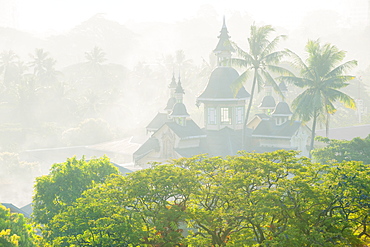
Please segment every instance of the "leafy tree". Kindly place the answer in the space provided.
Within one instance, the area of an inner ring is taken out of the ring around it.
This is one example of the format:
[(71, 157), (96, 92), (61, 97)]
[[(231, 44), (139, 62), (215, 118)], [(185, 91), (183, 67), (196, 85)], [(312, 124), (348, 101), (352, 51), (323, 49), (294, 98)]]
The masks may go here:
[(253, 102), (256, 85), (259, 89), (264, 84), (272, 86), (276, 92), (280, 93), (280, 90), (271, 72), (288, 73), (286, 70), (281, 67), (277, 66), (281, 59), (285, 53), (284, 51), (275, 51), (276, 48), (280, 40), (286, 36), (281, 35), (277, 36), (271, 41), (268, 39), (270, 34), (275, 30), (269, 25), (258, 27), (252, 24), (250, 34), (248, 40), (249, 48), (249, 52), (247, 52), (235, 45), (239, 58), (232, 58), (231, 60), (232, 64), (246, 68), (246, 69), (240, 76), (236, 82), (236, 88), (239, 89), (243, 83), (249, 78), (251, 71), (253, 74), (253, 78), (250, 98), (245, 118), (244, 129), (246, 128)]
[(29, 247), (38, 246), (37, 244), (39, 240), (36, 236), (35, 232), (31, 226), (26, 221), (23, 215), (16, 213), (11, 213), (9, 209), (5, 208), (4, 206), (0, 204), (0, 245), (6, 247), (16, 247), (14, 246)]
[(54, 216), (63, 212), (79, 198), (84, 191), (90, 188), (95, 184), (99, 184), (104, 182), (110, 174), (117, 174), (118, 170), (112, 165), (107, 157), (103, 157), (98, 159), (94, 159), (87, 161), (84, 158), (78, 161), (75, 157), (67, 160), (66, 162), (53, 165), (49, 175), (45, 175), (37, 178), (35, 186), (35, 192), (33, 200), (34, 210), (34, 221), (38, 224), (44, 225), (43, 232), (45, 238), (49, 239), (51, 234), (50, 229), (53, 227), (52, 222)]
[(355, 108), (355, 103), (353, 98), (338, 90), (348, 85), (348, 81), (354, 79), (354, 76), (346, 75), (344, 73), (355, 66), (357, 62), (353, 60), (340, 64), (343, 60), (345, 56), (345, 51), (339, 50), (336, 46), (329, 44), (321, 45), (318, 39), (317, 41), (308, 41), (306, 48), (308, 55), (305, 63), (298, 55), (293, 52), (288, 50), (290, 54), (293, 58), (295, 63), (300, 69), (300, 76), (283, 76), (280, 78), (305, 90), (293, 100), (292, 105), (294, 112), (293, 117), (298, 118), (305, 122), (312, 120), (312, 131), (310, 149), (311, 151), (313, 148), (317, 121), (319, 116), (326, 116), (327, 121), (329, 114), (334, 114), (336, 109), (333, 103), (337, 101), (343, 103), (346, 107)]
[(200, 156), (175, 160), (166, 165), (154, 164), (151, 168), (132, 173), (126, 177), (114, 176), (81, 193), (80, 197), (57, 212), (49, 223), (48, 241), (58, 246), (200, 246), (362, 246), (369, 242), (368, 217), (370, 208), (369, 199), (369, 167), (359, 162), (345, 162), (329, 166), (311, 163), (310, 159), (303, 157), (296, 157), (297, 151), (280, 151), (260, 154), (252, 153), (243, 153), (225, 158)]
[(363, 139), (358, 137), (353, 139), (349, 141), (345, 140), (338, 140), (326, 138), (319, 136), (315, 139), (326, 144), (326, 147), (316, 149), (312, 151), (313, 158), (319, 162), (324, 164), (327, 163), (347, 161), (361, 161), (366, 164), (370, 164), (370, 135)]

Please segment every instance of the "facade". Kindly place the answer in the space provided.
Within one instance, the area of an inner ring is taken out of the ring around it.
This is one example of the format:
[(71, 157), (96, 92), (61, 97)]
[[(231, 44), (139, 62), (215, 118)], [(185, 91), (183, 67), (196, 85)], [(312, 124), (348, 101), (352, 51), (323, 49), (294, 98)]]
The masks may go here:
[[(203, 107), (204, 117), (204, 127), (200, 128), (190, 117), (183, 102), (184, 91), (179, 77), (177, 84), (174, 75), (169, 85), (170, 97), (163, 113), (158, 113), (147, 127), (147, 132), (150, 136), (146, 142), (133, 154), (135, 164), (146, 168), (149, 162), (165, 162), (171, 159), (183, 157), (189, 157), (199, 154), (207, 154), (211, 156), (219, 156), (234, 155), (242, 149), (242, 134), (244, 133), (248, 142), (247, 151), (265, 152), (281, 149), (288, 149), (301, 150), (303, 155), (308, 155), (307, 149), (310, 130), (300, 122), (289, 120), (292, 114), (287, 103), (282, 101), (277, 104), (272, 96), (271, 87), (266, 87), (266, 95), (259, 107), (264, 112), (256, 115), (248, 124), (247, 131), (243, 131), (246, 103), (249, 99), (250, 95), (243, 86), (238, 86), (237, 81), (239, 74), (235, 69), (231, 67), (229, 61), (234, 50), (230, 42), (226, 25), (224, 20), (218, 43), (214, 52), (217, 57), (217, 66), (211, 74), (207, 86), (197, 99), (197, 105)], [(286, 85), (280, 84), (282, 91), (286, 91)]]

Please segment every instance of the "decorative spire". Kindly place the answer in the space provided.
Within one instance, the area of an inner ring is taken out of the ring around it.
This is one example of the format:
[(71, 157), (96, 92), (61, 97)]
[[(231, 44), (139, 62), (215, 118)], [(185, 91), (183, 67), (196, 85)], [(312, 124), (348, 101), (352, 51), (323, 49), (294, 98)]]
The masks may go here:
[(178, 82), (177, 84), (175, 92), (177, 94), (185, 94), (185, 93), (182, 87), (180, 77), (180, 72), (179, 74)]
[(172, 80), (169, 86), (169, 88), (176, 88), (177, 84), (176, 85), (175, 73), (173, 72)]
[(231, 37), (228, 35), (228, 31), (227, 29), (225, 19), (225, 15), (223, 18), (223, 23), (222, 28), (218, 37), (219, 39), (218, 43), (215, 49), (214, 50), (215, 55), (218, 57), (218, 66), (221, 66), (222, 61), (227, 60), (231, 58), (231, 53), (235, 51), (235, 49), (233, 48), (229, 39)]

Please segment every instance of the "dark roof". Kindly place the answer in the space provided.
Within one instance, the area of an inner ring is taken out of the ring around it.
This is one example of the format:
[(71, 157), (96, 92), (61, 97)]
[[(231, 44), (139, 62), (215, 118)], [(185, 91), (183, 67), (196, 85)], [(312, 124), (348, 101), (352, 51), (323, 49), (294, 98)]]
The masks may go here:
[(171, 82), (169, 86), (169, 88), (176, 88), (177, 85), (174, 74), (173, 75)]
[(272, 96), (268, 95), (264, 97), (261, 103), (258, 107), (262, 109), (274, 109), (276, 105), (275, 100)]
[(173, 122), (167, 122), (166, 124), (176, 135), (182, 139), (185, 139), (195, 137), (205, 137), (205, 134), (193, 120), (186, 120), (186, 122), (185, 126), (178, 125), (177, 123)]
[(274, 116), (290, 116), (292, 115), (292, 111), (291, 113), (289, 106), (286, 102), (279, 102), (276, 106), (275, 110), (273, 111), (271, 115)]
[(217, 67), (212, 73), (209, 80), (207, 86), (203, 92), (198, 98), (198, 101), (211, 100), (219, 100), (226, 99), (230, 100), (236, 99), (234, 100), (244, 99), (248, 98), (250, 95), (245, 89), (243, 85), (240, 89), (236, 95), (233, 88), (235, 88), (234, 82), (238, 79), (239, 75), (237, 71), (231, 67)]
[(155, 131), (159, 129), (163, 124), (167, 122), (171, 121), (173, 120), (168, 119), (168, 115), (165, 113), (158, 113), (154, 118), (148, 125), (146, 128), (147, 130), (152, 131), (154, 130)]
[(10, 203), (2, 203), (0, 204), (9, 209), (10, 209), (11, 214), (12, 213), (16, 213), (23, 214), (26, 218), (30, 218), (30, 215), (24, 211), (14, 205)]
[(154, 138), (155, 137), (150, 137), (144, 144), (140, 146), (138, 150), (134, 152), (133, 156), (134, 158), (134, 160), (138, 160), (146, 155), (152, 151), (159, 151), (160, 148), (158, 139)]
[(180, 94), (185, 94), (184, 89), (182, 87), (181, 83), (180, 78), (179, 78), (175, 91), (175, 93)]
[(175, 105), (176, 101), (177, 100), (173, 97), (171, 97), (167, 102), (167, 104), (164, 110), (172, 110), (174, 105)]
[(175, 117), (185, 117), (190, 116), (187, 111), (186, 107), (183, 103), (179, 102), (174, 105), (172, 113), (171, 112), (170, 116)]
[(293, 121), (295, 122), (287, 121), (280, 125), (276, 125), (275, 120), (271, 119), (270, 120), (262, 119), (262, 120), (252, 133), (252, 136), (260, 136), (273, 137), (277, 137), (284, 138), (291, 137), (294, 135), (301, 125), (301, 121)]
[(219, 37), (218, 35), (219, 40), (217, 45), (214, 51), (216, 53), (224, 51), (234, 52), (235, 50), (232, 46), (229, 40), (230, 36), (228, 35), (228, 31), (225, 23), (225, 19), (223, 19), (223, 24)]

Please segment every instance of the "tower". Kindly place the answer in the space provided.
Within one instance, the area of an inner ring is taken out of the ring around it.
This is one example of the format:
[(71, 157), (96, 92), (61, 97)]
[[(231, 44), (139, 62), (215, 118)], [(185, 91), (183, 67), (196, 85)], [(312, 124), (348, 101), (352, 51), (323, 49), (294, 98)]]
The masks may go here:
[(220, 130), (225, 127), (228, 127), (235, 130), (239, 130), (243, 128), (245, 107), (246, 101), (250, 96), (243, 86), (239, 88), (235, 83), (239, 76), (238, 72), (236, 70), (229, 66), (232, 53), (234, 50), (230, 42), (228, 33), (224, 17), (222, 28), (218, 37), (219, 39), (217, 46), (213, 51), (217, 57), (218, 67), (212, 71), (208, 84), (205, 89), (197, 99), (197, 104), (204, 103), (204, 124), (206, 130)]

